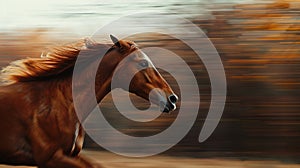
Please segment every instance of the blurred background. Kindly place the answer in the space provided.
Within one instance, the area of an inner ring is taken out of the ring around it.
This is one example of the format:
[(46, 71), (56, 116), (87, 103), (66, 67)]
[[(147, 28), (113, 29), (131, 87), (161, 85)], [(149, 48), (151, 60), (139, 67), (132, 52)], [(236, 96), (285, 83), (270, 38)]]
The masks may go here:
[[(190, 20), (202, 29), (214, 44), (222, 59), (226, 73), (228, 89), (227, 99), (223, 116), (217, 128), (209, 139), (202, 143), (198, 143), (198, 137), (208, 111), (210, 99), (210, 81), (205, 67), (189, 47), (170, 37), (155, 34), (146, 34), (130, 37), (142, 47), (154, 46), (169, 49), (181, 56), (191, 67), (197, 78), (201, 95), (201, 103), (198, 117), (193, 127), (183, 140), (161, 155), (174, 157), (209, 158), (219, 158), (244, 160), (273, 160), (289, 164), (295, 164), (300, 162), (300, 32), (300, 0), (294, 0), (250, 0), (244, 1), (232, 0), (228, 1), (222, 0), (207, 1), (203, 0), (167, 0), (163, 1), (153, 0), (130, 1), (114, 0), (107, 1), (91, 0), (79, 1), (55, 0), (51, 1), (39, 0), (29, 0), (23, 1), (12, 0), (0, 2), (0, 67), (7, 66), (11, 61), (26, 57), (38, 57), (50, 47), (54, 45), (61, 45), (79, 40), (86, 36), (90, 36), (102, 26), (119, 17), (130, 13), (150, 11), (161, 12), (171, 15), (179, 15)], [(111, 97), (109, 94), (99, 106), (112, 125), (124, 133), (135, 136), (147, 136), (156, 134), (162, 131), (172, 124), (176, 117), (177, 111), (170, 115), (162, 115), (153, 121), (146, 123), (133, 122), (121, 116), (116, 110), (111, 102)], [(105, 151), (87, 136), (85, 143), (85, 149), (100, 151)], [(177, 92), (179, 91), (176, 80), (166, 72), (160, 70), (163, 75)], [(137, 107), (142, 108), (149, 106), (146, 102), (132, 95), (132, 100)], [(273, 166), (280, 164), (276, 162)]]

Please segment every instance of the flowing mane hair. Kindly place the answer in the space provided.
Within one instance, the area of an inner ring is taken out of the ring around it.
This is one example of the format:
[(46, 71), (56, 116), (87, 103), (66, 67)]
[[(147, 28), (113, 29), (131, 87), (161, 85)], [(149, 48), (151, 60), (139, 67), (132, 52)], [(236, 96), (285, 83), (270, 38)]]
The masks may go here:
[(84, 39), (78, 42), (62, 46), (58, 46), (53, 48), (46, 54), (38, 58), (27, 58), (11, 62), (8, 66), (3, 68), (1, 72), (1, 80), (2, 84), (10, 84), (18, 82), (35, 81), (35, 80), (48, 79), (54, 76), (56, 76), (68, 70), (73, 69), (76, 61), (79, 54), (87, 59), (81, 59), (79, 60), (92, 61), (99, 57), (105, 53), (110, 51), (109, 49), (111, 45), (97, 43), (89, 39)]

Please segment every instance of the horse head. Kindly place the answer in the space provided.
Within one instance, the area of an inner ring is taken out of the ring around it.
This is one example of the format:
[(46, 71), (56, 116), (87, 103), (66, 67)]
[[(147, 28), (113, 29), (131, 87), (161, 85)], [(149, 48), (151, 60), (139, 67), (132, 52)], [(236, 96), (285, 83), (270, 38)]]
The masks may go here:
[(168, 112), (172, 111), (176, 109), (176, 102), (178, 101), (178, 97), (173, 91), (171, 87), (161, 75), (151, 61), (147, 55), (140, 49), (137, 46), (134, 42), (125, 40), (119, 40), (115, 37), (111, 35), (111, 38), (114, 44), (112, 47), (110, 52), (114, 52), (120, 55), (121, 58), (119, 63), (114, 72), (115, 79), (118, 86), (114, 86), (121, 88), (137, 95), (138, 96), (157, 104), (162, 112)]

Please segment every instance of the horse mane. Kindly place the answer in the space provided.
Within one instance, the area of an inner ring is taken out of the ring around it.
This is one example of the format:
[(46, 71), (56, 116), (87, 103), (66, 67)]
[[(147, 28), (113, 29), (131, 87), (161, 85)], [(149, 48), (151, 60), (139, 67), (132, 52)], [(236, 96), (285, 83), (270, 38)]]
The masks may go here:
[(40, 58), (28, 58), (15, 61), (11, 62), (8, 66), (2, 69), (1, 74), (1, 79), (3, 84), (9, 84), (19, 82), (32, 81), (44, 79), (48, 79), (54, 76), (56, 76), (74, 67), (76, 61), (78, 56), (80, 52), (85, 54), (80, 54), (87, 58), (83, 60), (91, 61), (91, 58), (99, 57), (99, 50), (102, 54), (104, 50), (105, 52), (110, 48), (109, 45), (97, 43), (89, 39), (85, 39), (78, 42), (62, 46), (58, 46), (53, 48), (45, 55), (42, 54)]

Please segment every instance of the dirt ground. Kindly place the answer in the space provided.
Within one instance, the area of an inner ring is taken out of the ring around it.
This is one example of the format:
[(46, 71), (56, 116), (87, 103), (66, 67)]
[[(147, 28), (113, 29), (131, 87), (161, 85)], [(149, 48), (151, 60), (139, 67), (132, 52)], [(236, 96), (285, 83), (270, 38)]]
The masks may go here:
[[(300, 164), (290, 164), (284, 163), (277, 161), (245, 161), (237, 159), (232, 159), (212, 158), (206, 159), (178, 157), (160, 156), (155, 156), (143, 158), (130, 158), (117, 155), (109, 152), (89, 151), (83, 151), (83, 155), (87, 156), (95, 161), (100, 163), (106, 168), (120, 168), (118, 167), (127, 168), (186, 168), (299, 168)], [(0, 168), (11, 168), (15, 166), (0, 165)], [(24, 166), (17, 166), (20, 168), (31, 168)]]

